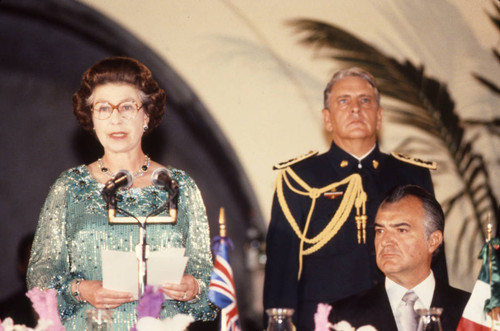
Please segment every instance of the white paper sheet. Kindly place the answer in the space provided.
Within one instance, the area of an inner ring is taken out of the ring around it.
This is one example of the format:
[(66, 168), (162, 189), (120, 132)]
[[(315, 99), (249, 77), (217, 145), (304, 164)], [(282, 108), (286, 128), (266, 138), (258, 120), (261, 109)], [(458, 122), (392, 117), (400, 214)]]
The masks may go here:
[[(102, 259), (103, 287), (114, 290), (131, 292), (137, 300), (138, 297), (138, 274), (139, 262), (135, 252), (126, 252), (116, 251), (101, 249)], [(184, 256), (185, 248), (171, 248), (163, 251), (150, 252), (147, 262), (147, 284), (157, 288), (164, 283), (172, 283), (179, 284), (188, 261), (188, 257)]]
[(107, 250), (101, 250), (103, 281), (103, 287), (111, 290), (131, 292), (137, 300), (138, 297), (138, 261), (135, 254), (136, 253)]

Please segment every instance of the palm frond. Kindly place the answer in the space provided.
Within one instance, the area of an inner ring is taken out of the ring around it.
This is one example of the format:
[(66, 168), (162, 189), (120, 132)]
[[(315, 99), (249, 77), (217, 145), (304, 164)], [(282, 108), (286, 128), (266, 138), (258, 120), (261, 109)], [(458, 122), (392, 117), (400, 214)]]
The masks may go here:
[[(490, 80), (481, 75), (476, 73), (472, 73), (472, 76), (481, 84), (487, 88), (492, 92), (496, 94), (500, 94), (500, 87), (496, 84)], [(496, 16), (489, 14), (487, 14), (493, 24), (500, 33), (500, 5), (497, 4), (497, 2), (493, 1), (494, 7), (496, 10)], [(500, 53), (496, 49), (492, 49), (493, 54), (500, 64)]]
[(497, 16), (492, 15), (488, 14), (487, 14), (490, 19), (500, 33), (500, 17), (499, 19), (500, 13), (500, 6), (494, 2), (494, 8), (495, 6)]
[(499, 63), (500, 61), (500, 53), (495, 49), (492, 50), (492, 51), (495, 58)]
[[(300, 40), (304, 44), (312, 47), (325, 56), (349, 66), (360, 66), (372, 73), (376, 77), (380, 93), (400, 101), (407, 105), (406, 109), (391, 109), (391, 120), (401, 124), (413, 126), (423, 130), (440, 141), (445, 148), (463, 185), (463, 191), (447, 204), (448, 211), (467, 200), (473, 211), (472, 218), (464, 219), (463, 232), (473, 226), (473, 233), (477, 233), (483, 240), (486, 236), (483, 224), (486, 220), (488, 213), (492, 213), (497, 223), (499, 219), (496, 199), (491, 188), (488, 174), (482, 157), (473, 151), (472, 144), (464, 139), (464, 129), (461, 125), (461, 121), (455, 110), (455, 104), (445, 84), (435, 79), (425, 75), (423, 66), (416, 66), (409, 61), (401, 62), (379, 50), (375, 47), (350, 33), (331, 24), (307, 19), (299, 19), (288, 22), (303, 36)], [(461, 245), (467, 245), (467, 241), (462, 241)]]
[(486, 120), (488, 121), (483, 120), (473, 119), (463, 119), (461, 125), (464, 127), (479, 126), (484, 127), (489, 131), (487, 132), (491, 134), (500, 137), (500, 118), (494, 118), (491, 120)]
[[(471, 231), (469, 228), (472, 223), (473, 225), (473, 220), (469, 217), (465, 217), (463, 222), (461, 224), (458, 235), (456, 239), (459, 242), (466, 242), (470, 243), (470, 240), (468, 240), (468, 237), (474, 237), (477, 233), (477, 229), (475, 226)], [(472, 270), (474, 261), (477, 259), (476, 252), (471, 252), (472, 254), (468, 256), (465, 254), (461, 254), (457, 252), (454, 256), (452, 263), (452, 265), (456, 266), (460, 265), (466, 269), (464, 270)]]
[(495, 83), (488, 79), (476, 73), (472, 73), (472, 75), (476, 80), (487, 88), (492, 92), (496, 94), (500, 94), (500, 87), (498, 87)]

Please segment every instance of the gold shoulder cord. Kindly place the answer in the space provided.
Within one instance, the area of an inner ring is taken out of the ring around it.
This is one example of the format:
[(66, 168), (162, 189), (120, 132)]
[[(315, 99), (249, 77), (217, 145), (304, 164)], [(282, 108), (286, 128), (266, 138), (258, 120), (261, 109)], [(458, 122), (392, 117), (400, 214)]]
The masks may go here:
[[(321, 188), (312, 188), (297, 175), (292, 169), (288, 167), (280, 171), (280, 173), (277, 177), (275, 186), (279, 203), (287, 220), (297, 236), (300, 240), (298, 280), (300, 280), (302, 269), (303, 259), (303, 255), (308, 255), (317, 251), (335, 236), (346, 221), (353, 207), (356, 206), (356, 220), (358, 231), (358, 243), (361, 243), (361, 226), (363, 231), (363, 242), (366, 243), (366, 204), (367, 196), (363, 189), (361, 177), (359, 174), (353, 174), (338, 182), (330, 184)], [(313, 212), (315, 207), (316, 199), (326, 192), (336, 189), (336, 187), (348, 184), (339, 207), (326, 227), (317, 235), (313, 238), (307, 238), (306, 236)], [(288, 188), (295, 193), (301, 195), (308, 196), (312, 199), (310, 208), (303, 231), (301, 232), (299, 227), (289, 208), (284, 195), (283, 188), (283, 182), (285, 182)], [(303, 191), (292, 186), (289, 180), (288, 175), (302, 187)], [(304, 243), (313, 245), (304, 251)]]

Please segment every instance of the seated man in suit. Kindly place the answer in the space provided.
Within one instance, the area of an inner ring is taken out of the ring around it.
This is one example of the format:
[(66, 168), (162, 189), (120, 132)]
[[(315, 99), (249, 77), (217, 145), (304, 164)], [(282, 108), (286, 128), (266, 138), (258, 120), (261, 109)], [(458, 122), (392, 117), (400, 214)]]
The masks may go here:
[(435, 307), (442, 308), (441, 322), (444, 331), (455, 330), (469, 297), (469, 293), (452, 287), (435, 278), (431, 269), (432, 257), (436, 255), (443, 241), (444, 215), (441, 207), (432, 195), (420, 187), (411, 185), (397, 187), (388, 193), (378, 209), (375, 222), (375, 247), (377, 267), (386, 275), (385, 282), (369, 290), (334, 303), (329, 320), (334, 323), (345, 320), (355, 327), (372, 324), (377, 330), (390, 331), (415, 331), (418, 324), (418, 316), (415, 309)]

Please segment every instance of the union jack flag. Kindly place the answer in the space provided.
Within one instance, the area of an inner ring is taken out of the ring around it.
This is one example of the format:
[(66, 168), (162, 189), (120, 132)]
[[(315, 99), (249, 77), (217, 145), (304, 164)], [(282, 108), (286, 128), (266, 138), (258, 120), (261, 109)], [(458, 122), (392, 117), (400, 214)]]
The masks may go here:
[(228, 251), (228, 246), (232, 246), (230, 239), (223, 237), (217, 237), (214, 241), (214, 252), (216, 256), (215, 259), (214, 266), (209, 287), (209, 299), (217, 306), (221, 309), (220, 314), (220, 321), (219, 330), (224, 331), (238, 331), (240, 330), (235, 287), (233, 277), (232, 269), (229, 262)]

